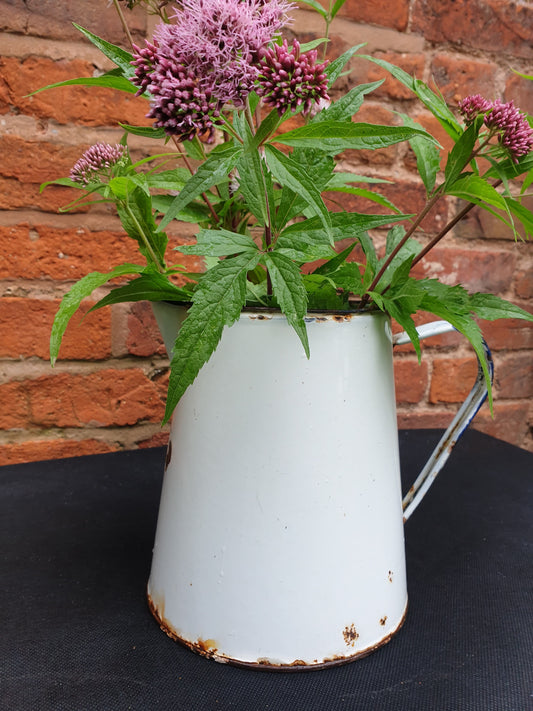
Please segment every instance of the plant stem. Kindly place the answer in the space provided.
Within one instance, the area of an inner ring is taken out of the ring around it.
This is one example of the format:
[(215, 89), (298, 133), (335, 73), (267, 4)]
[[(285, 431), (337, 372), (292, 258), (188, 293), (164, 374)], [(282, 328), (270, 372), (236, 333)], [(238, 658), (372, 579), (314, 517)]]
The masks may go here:
[(411, 225), (404, 236), (396, 246), (386, 260), (374, 278), (367, 291), (363, 296), (361, 302), (361, 309), (367, 304), (370, 298), (369, 292), (374, 290), (385, 272), (395, 257), (412, 235), (426, 216), (431, 210), (442, 195), (441, 190), (442, 186), (440, 186), (431, 198), (426, 202), (425, 206)]
[[(189, 172), (193, 175), (194, 171), (192, 165), (189, 160), (180, 142), (179, 142), (174, 135), (172, 138), (175, 145)], [(204, 191), (201, 196), (209, 210), (210, 213), (215, 223), (219, 223), (220, 219), (213, 207), (206, 193)]]
[(127, 37), (130, 46), (133, 50), (133, 40), (126, 21), (124, 15), (120, 6), (117, 0), (113, 0), (114, 6), (117, 12), (122, 25), (124, 31)]
[(130, 218), (134, 223), (139, 235), (147, 250), (153, 262), (161, 274), (165, 274), (165, 265), (160, 260), (154, 251), (154, 250), (135, 215), (127, 202), (124, 204)]

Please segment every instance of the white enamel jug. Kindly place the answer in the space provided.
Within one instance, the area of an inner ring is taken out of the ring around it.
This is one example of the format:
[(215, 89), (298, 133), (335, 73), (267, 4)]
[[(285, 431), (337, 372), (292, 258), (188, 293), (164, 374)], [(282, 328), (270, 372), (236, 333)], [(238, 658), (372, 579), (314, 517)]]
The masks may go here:
[[(173, 417), (148, 592), (150, 606), (161, 627), (173, 638), (216, 661), (280, 669), (317, 667), (344, 662), (369, 653), (389, 640), (404, 622), (407, 604), (403, 524), (438, 473), (460, 433), (466, 427), (487, 395), (482, 376), (402, 504), (392, 354), (393, 344), (408, 341), (406, 334), (392, 337), (389, 318), (382, 313), (309, 314), (307, 321), (311, 355), (308, 361), (297, 336), (279, 312), (245, 311), (233, 326), (225, 329), (219, 347), (180, 401)], [(154, 310), (169, 354), (185, 312), (182, 307), (154, 303)], [(419, 328), (421, 338), (453, 329), (443, 321)]]

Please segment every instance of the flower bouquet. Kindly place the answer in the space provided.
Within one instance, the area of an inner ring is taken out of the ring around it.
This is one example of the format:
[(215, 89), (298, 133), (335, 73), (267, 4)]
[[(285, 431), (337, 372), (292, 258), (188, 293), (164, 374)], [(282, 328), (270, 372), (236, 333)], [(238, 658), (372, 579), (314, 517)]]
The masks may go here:
[[(491, 400), (488, 366), (477, 319), (519, 318), (533, 320), (529, 313), (491, 294), (469, 293), (460, 285), (450, 286), (436, 279), (413, 277), (412, 269), (475, 205), (491, 212), (518, 236), (518, 230), (528, 238), (533, 229), (533, 214), (521, 203), (533, 180), (533, 132), (530, 118), (508, 103), (475, 94), (462, 99), (457, 116), (430, 86), (383, 60), (364, 55), (360, 44), (329, 62), (325, 57), (330, 23), (344, 3), (338, 0), (327, 10), (313, 0), (303, 0), (325, 18), (324, 38), (304, 44), (281, 35), (290, 25), (291, 4), (284, 0), (184, 0), (172, 10), (167, 3), (143, 0), (148, 10), (160, 16), (153, 40), (129, 52), (79, 28), (117, 67), (100, 77), (63, 82), (109, 87), (143, 96), (147, 102), (147, 127), (125, 126), (120, 145), (94, 144), (77, 162), (68, 177), (53, 182), (81, 189), (82, 197), (66, 206), (67, 210), (94, 199), (114, 204), (126, 234), (137, 242), (142, 263), (115, 265), (108, 273), (90, 272), (64, 296), (51, 332), (51, 363), (56, 360), (67, 323), (84, 298), (106, 283), (127, 277), (92, 308), (138, 299), (188, 304), (188, 311), (173, 348), (165, 421), (169, 419), (178, 401), (216, 349), (225, 327), (233, 324), (248, 305), (281, 311), (311, 358), (305, 319), (308, 311), (360, 312), (382, 310), (405, 328), (420, 358), (420, 344), (412, 316), (423, 310), (445, 320), (468, 338), (483, 367)], [(441, 172), (441, 146), (429, 133), (407, 116), (399, 116), (402, 125), (374, 125), (356, 120), (365, 99), (381, 82), (358, 85), (339, 96), (334, 85), (358, 57), (375, 62), (408, 88), (435, 117), (454, 143)], [(378, 180), (340, 170), (336, 159), (344, 150), (373, 150), (407, 141), (415, 155), (426, 204), (418, 214), (407, 214), (375, 190)], [(179, 253), (168, 259), (166, 227), (174, 220), (198, 224), (197, 244), (178, 247), (181, 254), (201, 256), (206, 264), (203, 273), (190, 273), (180, 265)], [(465, 206), (431, 240), (422, 235), (420, 223), (447, 195), (462, 199)], [(126, 143), (131, 134), (160, 141), (173, 149), (133, 163)], [(330, 211), (323, 194), (347, 193), (367, 202), (365, 212)], [(371, 236), (373, 229), (388, 227), (385, 249), (377, 249)], [(166, 161), (178, 157), (182, 165), (168, 169)], [(114, 2), (126, 26), (121, 4)], [(371, 204), (379, 205), (379, 214), (372, 213)]]

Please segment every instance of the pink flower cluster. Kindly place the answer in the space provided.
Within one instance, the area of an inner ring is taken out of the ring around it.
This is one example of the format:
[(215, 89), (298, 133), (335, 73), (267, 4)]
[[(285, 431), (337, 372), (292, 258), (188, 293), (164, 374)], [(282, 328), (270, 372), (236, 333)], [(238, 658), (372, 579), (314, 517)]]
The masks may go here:
[(232, 103), (239, 108), (253, 87), (258, 75), (258, 61), (260, 52), (288, 21), (287, 13), (292, 7), (287, 0), (183, 0), (181, 7), (177, 10), (172, 24), (160, 23), (154, 34), (154, 44), (147, 43), (143, 49), (134, 49), (135, 83), (141, 92), (148, 91), (151, 95), (151, 109), (148, 116), (155, 119), (154, 126), (163, 128), (170, 135), (176, 135), (180, 140), (191, 139), (197, 134), (207, 134), (207, 141), (212, 139), (216, 120), (225, 104)]
[(327, 62), (316, 64), (317, 51), (315, 50), (300, 54), (300, 44), (295, 40), (290, 51), (286, 39), (281, 46), (276, 45), (271, 49), (266, 50), (261, 61), (258, 94), (262, 96), (265, 103), (277, 109), (279, 114), (283, 115), (288, 108), (294, 111), (303, 105), (302, 113), (307, 115), (314, 103), (323, 100), (329, 100), (327, 89), (327, 77), (324, 72)]
[(121, 162), (125, 157), (127, 153), (127, 149), (125, 145), (119, 144), (112, 145), (105, 143), (98, 143), (91, 146), (78, 160), (70, 171), (70, 177), (72, 181), (87, 185), (96, 180), (99, 174)]
[(509, 153), (512, 160), (516, 163), (520, 157), (526, 155), (533, 150), (533, 130), (529, 124), (525, 115), (516, 108), (513, 101), (505, 103), (499, 100), (491, 102), (478, 95), (466, 97), (459, 105), (459, 109), (464, 117), (467, 124), (471, 124), (479, 114), (484, 114), (484, 123), (491, 132), (498, 135), (499, 142)]

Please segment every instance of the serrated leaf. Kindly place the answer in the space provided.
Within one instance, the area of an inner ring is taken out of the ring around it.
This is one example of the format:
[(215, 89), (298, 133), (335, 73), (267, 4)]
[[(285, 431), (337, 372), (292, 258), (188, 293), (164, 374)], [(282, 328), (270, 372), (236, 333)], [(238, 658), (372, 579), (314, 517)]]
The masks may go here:
[(204, 229), (199, 232), (196, 245), (183, 245), (179, 247), (179, 251), (185, 254), (220, 257), (257, 250), (259, 249), (252, 238), (248, 235), (233, 232), (223, 229), (216, 230), (210, 229)]
[(265, 145), (265, 154), (267, 163), (276, 180), (298, 194), (304, 199), (311, 210), (321, 221), (329, 240), (332, 241), (330, 212), (327, 209), (315, 184), (301, 168), (301, 166), (283, 153), (272, 146)]
[(158, 229), (153, 217), (151, 197), (141, 188), (137, 187), (132, 191), (127, 193), (124, 201), (117, 202), (116, 207), (121, 223), (128, 235), (137, 241), (140, 251), (149, 263), (163, 264), (165, 252), (168, 241), (166, 234)]
[(481, 204), (485, 203), (495, 208), (502, 210), (507, 211), (507, 205), (505, 200), (499, 192), (483, 178), (475, 175), (468, 175), (458, 179), (447, 188), (447, 194), (452, 195), (477, 204)]
[(179, 212), (198, 196), (227, 177), (230, 171), (234, 168), (243, 149), (239, 146), (222, 146), (214, 149), (203, 163), (185, 185), (170, 207), (162, 221), (159, 229), (162, 229), (171, 222)]
[(95, 289), (105, 284), (113, 278), (127, 274), (141, 273), (146, 267), (132, 264), (124, 264), (117, 267), (108, 273), (92, 272), (75, 283), (62, 299), (58, 310), (55, 316), (50, 335), (50, 359), (53, 366), (58, 356), (63, 335), (70, 320), (84, 299), (91, 295)]
[(242, 254), (223, 260), (203, 275), (193, 296), (193, 303), (181, 328), (173, 348), (169, 384), (164, 423), (168, 421), (176, 405), (185, 391), (195, 379), (203, 365), (208, 361), (218, 344), (225, 326), (230, 326), (238, 319), (246, 299), (246, 276), (248, 271), (254, 269), (261, 255), (256, 251)]
[(335, 285), (329, 277), (315, 274), (303, 275), (302, 279), (307, 293), (308, 303), (308, 311), (317, 310), (332, 310), (337, 311), (346, 309), (346, 300), (341, 297), (337, 292)]
[(275, 138), (276, 142), (295, 147), (306, 147), (321, 151), (329, 155), (335, 155), (347, 149), (375, 149), (387, 147), (412, 138), (416, 136), (435, 142), (435, 139), (422, 129), (415, 129), (408, 127), (379, 125), (347, 121), (319, 121), (289, 131)]
[(122, 70), (123, 74), (127, 77), (131, 77), (135, 75), (135, 70), (131, 63), (133, 58), (131, 54), (125, 50), (108, 42), (80, 26), (75, 23), (72, 24), (94, 45), (107, 57)]
[(156, 140), (160, 140), (166, 138), (167, 136), (163, 128), (143, 127), (133, 126), (128, 124), (124, 124), (120, 123), (119, 125), (126, 131), (131, 134), (139, 136)]
[(476, 121), (466, 129), (449, 154), (445, 168), (445, 180), (444, 190), (455, 182), (468, 165), (477, 139), (482, 122)]
[(492, 294), (479, 293), (471, 294), (470, 301), (471, 308), (479, 318), (490, 321), (502, 318), (520, 319), (533, 322), (533, 314), (530, 313), (510, 302), (500, 298)]
[(272, 283), (273, 293), (282, 311), (285, 315), (289, 324), (293, 327), (301, 341), (308, 359), (310, 356), (308, 338), (304, 318), (307, 311), (307, 293), (302, 280), (302, 276), (297, 266), (288, 258), (278, 252), (268, 252), (263, 255), (264, 263), (268, 270)]

